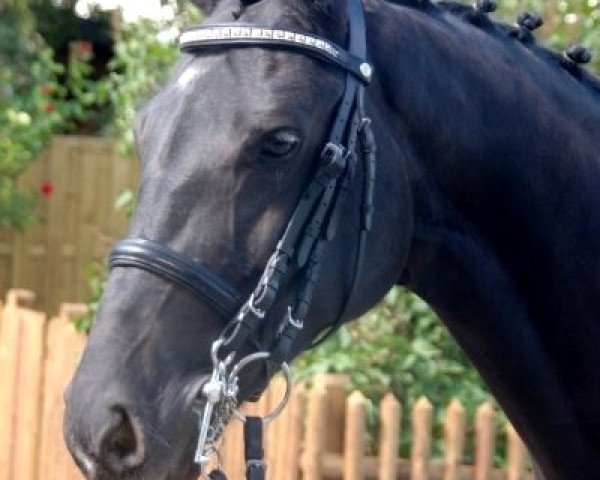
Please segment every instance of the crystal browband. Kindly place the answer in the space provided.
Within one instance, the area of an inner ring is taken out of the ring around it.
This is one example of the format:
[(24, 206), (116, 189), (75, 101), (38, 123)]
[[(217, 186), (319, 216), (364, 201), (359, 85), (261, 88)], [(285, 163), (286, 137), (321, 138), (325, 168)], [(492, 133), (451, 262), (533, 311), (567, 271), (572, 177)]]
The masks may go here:
[(325, 51), (329, 54), (338, 57), (339, 55), (339, 50), (326, 40), (308, 35), (290, 31), (261, 28), (233, 27), (207, 27), (184, 32), (180, 39), (180, 43), (183, 48), (192, 43), (233, 38), (248, 39), (274, 39), (314, 47)]
[(270, 46), (297, 49), (307, 52), (348, 70), (365, 83), (369, 83), (372, 75), (372, 69), (369, 64), (350, 54), (335, 44), (326, 39), (313, 35), (278, 29), (265, 28), (258, 26), (225, 26), (221, 25), (217, 27), (204, 26), (191, 29), (182, 34), (179, 41), (181, 50), (188, 52), (197, 50), (203, 47), (214, 46), (223, 46), (229, 43), (241, 46)]

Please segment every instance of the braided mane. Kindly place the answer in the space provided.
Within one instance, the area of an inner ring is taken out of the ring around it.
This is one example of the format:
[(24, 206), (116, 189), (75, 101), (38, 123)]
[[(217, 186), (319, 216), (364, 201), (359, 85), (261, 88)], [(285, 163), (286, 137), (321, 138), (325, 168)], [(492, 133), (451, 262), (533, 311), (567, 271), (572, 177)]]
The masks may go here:
[(480, 29), (488, 34), (505, 41), (517, 42), (527, 48), (549, 64), (566, 70), (584, 86), (588, 88), (594, 95), (600, 96), (600, 78), (587, 69), (568, 59), (565, 54), (554, 51), (538, 42), (532, 32), (518, 25), (511, 25), (491, 18), (485, 13), (474, 8), (473, 6), (456, 1), (446, 0), (431, 2), (427, 0), (387, 0), (391, 3), (421, 10), (425, 12), (435, 10), (449, 13)]

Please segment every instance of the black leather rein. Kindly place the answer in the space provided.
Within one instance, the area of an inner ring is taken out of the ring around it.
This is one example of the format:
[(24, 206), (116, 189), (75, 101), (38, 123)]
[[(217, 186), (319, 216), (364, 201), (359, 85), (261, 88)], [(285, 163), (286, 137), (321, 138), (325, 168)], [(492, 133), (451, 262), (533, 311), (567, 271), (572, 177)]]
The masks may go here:
[(366, 233), (370, 230), (375, 179), (375, 144), (368, 119), (364, 117), (363, 92), (371, 79), (372, 69), (366, 61), (366, 28), (361, 0), (348, 0), (349, 44), (347, 51), (328, 40), (314, 35), (254, 25), (222, 24), (197, 27), (184, 33), (180, 41), (182, 50), (191, 53), (216, 47), (225, 48), (259, 47), (298, 52), (343, 69), (346, 73), (344, 92), (327, 143), (322, 151), (316, 173), (308, 182), (295, 210), (252, 295), (244, 301), (237, 289), (206, 267), (167, 247), (141, 238), (127, 238), (116, 245), (109, 258), (110, 268), (131, 267), (142, 269), (190, 290), (230, 322), (225, 330), (223, 346), (232, 351), (238, 349), (261, 325), (284, 287), (292, 277), (299, 280), (294, 302), (289, 306), (286, 318), (282, 319), (274, 345), (264, 347), (271, 355), (269, 362), (272, 371), (288, 358), (298, 333), (302, 330), (319, 274), (325, 246), (335, 235), (339, 216), (357, 167), (359, 156), (356, 151), (359, 143), (362, 147), (363, 181), (362, 192), (362, 220), (353, 268), (352, 283), (348, 289), (343, 308), (331, 330), (339, 325), (354, 291), (362, 266)]

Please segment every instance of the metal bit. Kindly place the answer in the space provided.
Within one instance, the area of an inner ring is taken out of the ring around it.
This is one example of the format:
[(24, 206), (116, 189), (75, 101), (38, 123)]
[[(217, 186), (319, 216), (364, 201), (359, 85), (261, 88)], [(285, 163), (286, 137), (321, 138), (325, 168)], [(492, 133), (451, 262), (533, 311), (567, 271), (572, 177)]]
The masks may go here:
[(202, 388), (203, 394), (206, 398), (206, 403), (199, 424), (199, 434), (198, 443), (195, 456), (195, 463), (200, 465), (201, 471), (204, 464), (208, 462), (210, 449), (206, 449), (209, 429), (211, 425), (212, 418), (215, 407), (222, 399), (222, 383), (216, 371), (209, 382)]

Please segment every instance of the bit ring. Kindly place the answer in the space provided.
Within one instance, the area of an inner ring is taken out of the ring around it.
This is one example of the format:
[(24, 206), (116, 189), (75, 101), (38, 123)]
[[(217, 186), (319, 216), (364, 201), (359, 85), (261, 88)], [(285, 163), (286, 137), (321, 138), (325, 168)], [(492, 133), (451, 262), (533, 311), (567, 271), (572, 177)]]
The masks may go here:
[[(293, 385), (291, 371), (287, 363), (283, 362), (281, 366), (286, 382), (286, 390), (283, 398), (279, 405), (270, 413), (262, 418), (263, 425), (267, 425), (276, 419), (281, 413), (289, 401)], [(229, 383), (234, 382), (241, 370), (247, 365), (256, 361), (269, 359), (271, 353), (265, 352), (258, 352), (247, 356), (238, 362), (232, 370), (229, 377)], [(246, 416), (236, 408), (233, 413), (237, 420), (243, 423), (246, 423)]]

